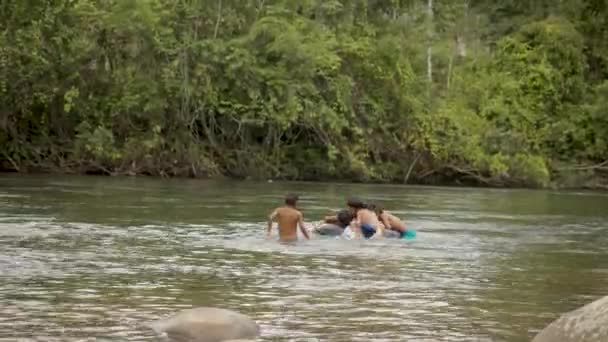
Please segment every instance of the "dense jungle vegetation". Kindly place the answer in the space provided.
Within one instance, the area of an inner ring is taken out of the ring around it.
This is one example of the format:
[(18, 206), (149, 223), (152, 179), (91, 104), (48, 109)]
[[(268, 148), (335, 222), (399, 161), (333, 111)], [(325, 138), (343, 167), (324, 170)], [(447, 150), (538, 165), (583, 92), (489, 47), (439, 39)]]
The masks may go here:
[(471, 183), (494, 186), (563, 187), (604, 187), (608, 182), (608, 0), (504, 0), (7, 0), (0, 2), (0, 166), (1, 170), (206, 177), (222, 176), (260, 178), (439, 184)]

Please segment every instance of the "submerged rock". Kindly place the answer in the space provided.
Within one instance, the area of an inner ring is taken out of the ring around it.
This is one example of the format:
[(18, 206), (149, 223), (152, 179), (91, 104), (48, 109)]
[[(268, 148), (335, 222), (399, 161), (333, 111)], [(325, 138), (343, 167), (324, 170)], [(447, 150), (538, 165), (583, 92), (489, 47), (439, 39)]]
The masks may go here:
[(248, 316), (230, 310), (208, 307), (202, 307), (182, 311), (170, 317), (154, 322), (150, 326), (158, 334), (166, 334), (170, 341), (183, 342), (224, 342), (249, 341), (254, 340), (260, 333), (259, 326)]
[(566, 313), (549, 325), (534, 338), (531, 342), (604, 342), (608, 341), (608, 295), (576, 310)]

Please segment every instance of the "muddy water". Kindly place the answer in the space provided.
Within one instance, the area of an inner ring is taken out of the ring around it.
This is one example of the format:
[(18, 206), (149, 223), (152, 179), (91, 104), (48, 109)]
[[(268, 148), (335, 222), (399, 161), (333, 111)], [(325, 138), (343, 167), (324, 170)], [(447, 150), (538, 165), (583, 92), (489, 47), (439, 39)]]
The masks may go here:
[[(159, 339), (144, 324), (182, 309), (197, 306), (218, 306), (238, 310), (252, 316), (262, 326), (262, 341), (526, 341), (560, 313), (569, 310), (608, 293), (608, 195), (599, 193), (295, 183), (272, 183), (84, 177), (19, 176), (0, 175), (0, 341), (154, 341)], [(418, 232), (417, 240), (351, 241), (320, 237), (291, 247), (264, 240), (264, 218), (288, 190), (299, 192), (306, 220), (315, 220), (342, 206), (345, 198), (354, 195), (376, 201), (407, 220)]]

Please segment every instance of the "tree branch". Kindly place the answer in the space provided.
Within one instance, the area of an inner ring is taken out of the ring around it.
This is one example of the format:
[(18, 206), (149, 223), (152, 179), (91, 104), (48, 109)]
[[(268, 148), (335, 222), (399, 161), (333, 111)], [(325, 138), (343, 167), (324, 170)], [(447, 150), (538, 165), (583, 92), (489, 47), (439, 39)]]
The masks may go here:
[(218, 34), (220, 22), (221, 20), (222, 2), (222, 0), (218, 0), (218, 10), (216, 23), (214, 31), (214, 35), (213, 38), (216, 39)]
[(598, 164), (592, 165), (581, 165), (562, 168), (557, 169), (560, 171), (571, 170), (577, 170), (581, 171), (586, 170), (608, 170), (608, 160)]
[(7, 159), (12, 165), (17, 172), (21, 172), (20, 168), (19, 167), (15, 161), (6, 153), (3, 152), (3, 153)]
[(404, 179), (404, 184), (407, 184), (408, 181), (412, 171), (413, 171), (413, 169), (420, 158), (421, 156), (421, 154), (417, 154), (417, 155), (414, 160), (410, 165)]
[(259, 16), (262, 11), (264, 6), (265, 0), (261, 0), (260, 2), (259, 0), (259, 6), (256, 12), (256, 21), (258, 20)]

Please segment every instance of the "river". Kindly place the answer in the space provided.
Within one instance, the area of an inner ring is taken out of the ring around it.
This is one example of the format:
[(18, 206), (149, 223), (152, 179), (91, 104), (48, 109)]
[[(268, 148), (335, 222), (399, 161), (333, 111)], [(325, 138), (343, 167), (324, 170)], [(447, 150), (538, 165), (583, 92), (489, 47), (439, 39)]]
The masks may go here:
[[(0, 174), (0, 341), (154, 341), (159, 340), (144, 324), (192, 306), (215, 306), (234, 309), (252, 316), (262, 327), (263, 341), (529, 341), (534, 334), (559, 315), (608, 293), (608, 194), (577, 191), (547, 191), (425, 187), (382, 185), (223, 181), (82, 176), (25, 176)], [(291, 247), (264, 240), (265, 218), (288, 191), (300, 193), (300, 205), (308, 222), (318, 220), (330, 210), (342, 208), (346, 198), (353, 194), (382, 204), (418, 231), (416, 240), (349, 241), (331, 238), (313, 239)]]

